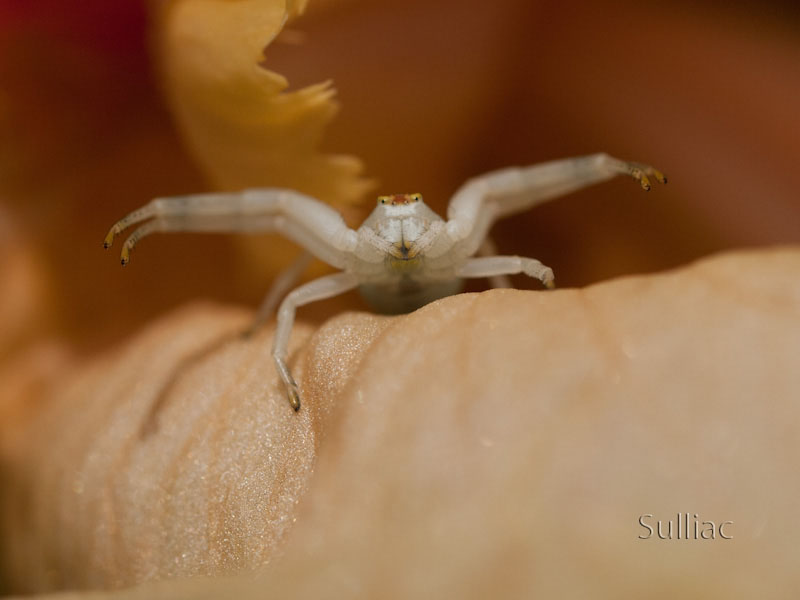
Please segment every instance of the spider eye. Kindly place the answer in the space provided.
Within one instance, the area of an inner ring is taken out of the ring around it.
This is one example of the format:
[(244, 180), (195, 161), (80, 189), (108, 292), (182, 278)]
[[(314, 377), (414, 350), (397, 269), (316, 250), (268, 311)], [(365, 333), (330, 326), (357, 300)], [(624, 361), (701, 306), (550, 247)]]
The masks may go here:
[(422, 198), (421, 194), (413, 194), (412, 193), (411, 198), (413, 202), (418, 202), (422, 200)]
[(380, 204), (385, 204), (387, 201), (387, 197), (385, 196), (379, 196), (377, 200), (377, 203)]

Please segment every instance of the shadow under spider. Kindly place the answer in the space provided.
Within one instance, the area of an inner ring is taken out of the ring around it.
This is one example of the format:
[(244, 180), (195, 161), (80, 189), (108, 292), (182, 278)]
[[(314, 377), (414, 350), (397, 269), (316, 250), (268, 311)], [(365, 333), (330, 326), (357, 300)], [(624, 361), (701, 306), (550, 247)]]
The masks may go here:
[(250, 341), (260, 327), (250, 326), (244, 330), (227, 333), (203, 347), (185, 356), (176, 364), (168, 378), (159, 391), (146, 416), (141, 425), (139, 433), (139, 438), (146, 438), (154, 434), (158, 431), (157, 417), (166, 404), (172, 392), (185, 373), (195, 366), (232, 341)]

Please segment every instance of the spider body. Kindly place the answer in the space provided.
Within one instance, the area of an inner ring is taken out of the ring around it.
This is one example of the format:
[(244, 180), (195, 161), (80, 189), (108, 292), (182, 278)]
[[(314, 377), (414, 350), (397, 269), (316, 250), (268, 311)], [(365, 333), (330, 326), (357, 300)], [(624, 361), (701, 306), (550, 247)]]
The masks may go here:
[(444, 226), (444, 220), (424, 203), (420, 194), (397, 194), (379, 197), (375, 208), (358, 230), (359, 239), (365, 241), (365, 246), (355, 253), (362, 257), (376, 250), (375, 261), (366, 265), (359, 261), (352, 265), (352, 271), (359, 274), (360, 282), (358, 288), (362, 296), (373, 309), (383, 314), (398, 314), (410, 312), (434, 300), (457, 293), (463, 287), (462, 280), (456, 277), (451, 260), (433, 257), (434, 245)]
[[(317, 200), (291, 190), (271, 188), (156, 199), (113, 224), (103, 244), (109, 248), (115, 236), (131, 225), (141, 223), (124, 243), (121, 255), (122, 264), (129, 262), (130, 252), (141, 238), (152, 233), (177, 231), (261, 233), (277, 231), (308, 251), (276, 279), (259, 312), (256, 325), (265, 321), (280, 301), (272, 355), (293, 409), (300, 410), (299, 389), (286, 363), (288, 342), (297, 307), (357, 288), (377, 311), (394, 314), (409, 312), (439, 298), (460, 292), (465, 278), (488, 277), (495, 286), (508, 286), (505, 276), (522, 272), (541, 281), (546, 287), (553, 287), (553, 271), (535, 259), (515, 256), (497, 256), (487, 234), (495, 220), (529, 209), (536, 204), (624, 173), (638, 180), (646, 191), (650, 189), (649, 175), (665, 184), (667, 178), (650, 166), (622, 161), (603, 153), (554, 161), (523, 168), (508, 168), (475, 178), (463, 185), (450, 200), (446, 221), (430, 209), (419, 194), (397, 194), (379, 197), (375, 209), (357, 230), (349, 229), (338, 212)], [(311, 254), (342, 271), (307, 283), (287, 293), (310, 260)]]

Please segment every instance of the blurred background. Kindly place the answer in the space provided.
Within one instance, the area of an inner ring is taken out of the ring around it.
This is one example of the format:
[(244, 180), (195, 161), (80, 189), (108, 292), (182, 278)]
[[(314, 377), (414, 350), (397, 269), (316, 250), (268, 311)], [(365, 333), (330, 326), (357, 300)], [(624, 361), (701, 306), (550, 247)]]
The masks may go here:
[[(469, 0), (312, 0), (306, 13), (265, 50), (265, 66), (288, 77), (291, 90), (332, 78), (342, 107), (321, 145), (324, 151), (359, 156), (378, 193), (421, 192), (431, 206), (442, 213), (451, 194), (465, 179), (492, 169), (602, 151), (657, 166), (669, 176), (669, 184), (644, 194), (633, 181), (617, 180), (566, 197), (496, 226), (493, 234), (501, 252), (535, 257), (554, 268), (559, 286), (581, 286), (623, 274), (659, 271), (728, 248), (800, 242), (800, 206), (795, 169), (800, 158), (800, 12), (793, 2), (718, 2)], [(138, 248), (132, 265), (122, 270), (115, 251), (102, 252), (102, 239), (111, 223), (153, 197), (211, 190), (210, 179), (187, 153), (164, 98), (153, 52), (147, 4), (141, 0), (85, 0), (81, 2), (4, 0), (0, 4), (0, 358), (10, 355), (38, 335), (56, 336), (84, 354), (106, 347), (173, 307), (200, 297), (257, 306), (285, 255), (285, 246), (268, 260), (254, 260), (253, 253), (270, 253), (269, 246), (254, 246), (232, 236), (155, 235)], [(345, 307), (364, 307), (354, 295), (303, 310), (306, 317), (319, 318)], [(346, 219), (355, 227), (371, 208), (374, 194), (366, 194), (362, 205), (348, 210)], [(521, 277), (519, 287), (537, 287)]]
[[(542, 0), (311, 0), (307, 12), (265, 49), (264, 65), (288, 78), (291, 90), (332, 79), (341, 109), (321, 142), (322, 151), (358, 156), (374, 186), (359, 205), (345, 207), (346, 219), (355, 227), (368, 214), (378, 193), (419, 192), (443, 215), (449, 196), (468, 178), (492, 169), (602, 151), (657, 166), (669, 176), (669, 184), (645, 194), (636, 183), (620, 179), (573, 194), (497, 225), (493, 236), (502, 253), (532, 256), (553, 267), (559, 286), (582, 286), (620, 275), (661, 271), (725, 249), (800, 242), (800, 203), (796, 171), (800, 156), (800, 11), (796, 2), (574, 0), (568, 3)], [(81, 0), (0, 0), (0, 421), (6, 434), (20, 414), (36, 410), (36, 402), (6, 402), (37, 396), (30, 391), (63, 365), (65, 352), (88, 356), (120, 342), (157, 316), (199, 297), (256, 307), (279, 269), (295, 252), (271, 240), (257, 245), (238, 236), (155, 235), (139, 247), (129, 268), (120, 268), (117, 250), (102, 251), (102, 240), (111, 223), (154, 197), (212, 190), (211, 174), (192, 158), (167, 101), (153, 25), (155, 13), (168, 3), (158, 0)], [(301, 318), (320, 319), (346, 308), (364, 308), (358, 296), (353, 294), (302, 309)], [(518, 287), (537, 288), (536, 282), (517, 277)], [(35, 345), (42, 339), (58, 341), (52, 347)], [(470, 290), (482, 290), (483, 282), (470, 282)]]

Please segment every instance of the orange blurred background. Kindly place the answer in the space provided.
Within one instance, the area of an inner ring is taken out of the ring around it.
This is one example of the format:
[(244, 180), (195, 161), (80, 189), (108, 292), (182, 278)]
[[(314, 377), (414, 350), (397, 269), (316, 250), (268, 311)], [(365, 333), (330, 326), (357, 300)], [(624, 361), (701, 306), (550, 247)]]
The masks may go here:
[[(288, 77), (292, 88), (333, 78), (342, 107), (324, 142), (325, 151), (354, 154), (364, 160), (367, 174), (381, 183), (376, 193), (419, 192), (442, 213), (449, 196), (466, 178), (496, 168), (601, 151), (658, 166), (668, 174), (671, 183), (646, 195), (632, 182), (619, 180), (583, 191), (497, 225), (493, 233), (501, 252), (533, 256), (554, 268), (560, 286), (577, 286), (623, 274), (661, 270), (725, 248), (800, 241), (800, 210), (794, 169), (800, 157), (800, 13), (791, 3), (591, 1), (476, 0), (311, 0), (308, 12), (266, 50), (266, 66)], [(0, 5), (0, 281), (5, 298), (0, 304), (0, 357), (38, 335), (56, 335), (88, 353), (119, 339), (170, 308), (199, 297), (257, 305), (275, 274), (256, 268), (235, 236), (157, 235), (141, 245), (130, 268), (120, 269), (116, 254), (103, 252), (101, 242), (110, 223), (156, 196), (209, 190), (209, 182), (185, 152), (162, 96), (149, 41), (147, 4), (137, 0), (85, 0), (81, 2), (4, 0)], [(304, 310), (302, 314), (320, 317), (346, 306), (364, 306), (353, 296)], [(361, 217), (355, 211), (347, 217), (354, 227)], [(519, 287), (537, 287), (520, 277)], [(363, 216), (373, 202), (365, 198)]]

